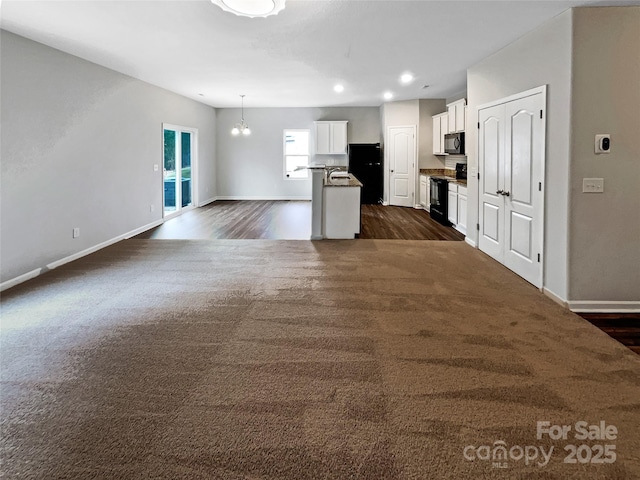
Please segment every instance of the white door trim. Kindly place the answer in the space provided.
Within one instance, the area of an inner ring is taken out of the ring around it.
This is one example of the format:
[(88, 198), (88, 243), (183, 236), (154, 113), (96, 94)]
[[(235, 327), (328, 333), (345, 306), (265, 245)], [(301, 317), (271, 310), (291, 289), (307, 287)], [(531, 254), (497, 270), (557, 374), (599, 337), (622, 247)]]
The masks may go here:
[[(164, 175), (161, 175), (162, 203), (163, 219), (166, 220), (179, 215), (186, 211), (199, 207), (199, 203), (198, 174), (198, 161), (199, 157), (198, 146), (198, 128), (192, 127), (188, 127), (166, 123), (162, 123), (161, 138), (162, 146), (164, 143), (164, 129), (173, 130), (179, 132), (186, 132), (191, 133), (192, 145), (191, 151), (192, 159), (191, 157), (192, 201), (190, 206), (182, 207), (173, 212), (168, 215), (164, 213)], [(164, 165), (164, 158), (161, 164)]]
[[(537, 213), (540, 217), (540, 226), (537, 240), (541, 250), (541, 262), (537, 285), (542, 292), (545, 286), (544, 279), (546, 259), (545, 228), (546, 223), (545, 219), (546, 201), (546, 140), (547, 118), (547, 84), (534, 88), (489, 102), (480, 105), (476, 107), (476, 120), (480, 123), (480, 112), (482, 110), (540, 94), (542, 95), (542, 113), (544, 121), (544, 125), (540, 134), (541, 148), (540, 160), (541, 196), (541, 205)], [(480, 222), (480, 209), (482, 205), (481, 192), (480, 184), (478, 186), (478, 206), (477, 218)], [(476, 143), (476, 157), (479, 163), (480, 155), (480, 143), (478, 134), (478, 140)], [(478, 170), (480, 173), (480, 166), (478, 163)]]
[(418, 147), (417, 126), (415, 125), (395, 125), (387, 126), (385, 138), (384, 158), (385, 162), (385, 166), (384, 173), (385, 177), (384, 182), (384, 199), (386, 200), (382, 205), (391, 205), (390, 197), (391, 193), (391, 189), (390, 185), (391, 177), (390, 173), (391, 165), (389, 154), (390, 130), (394, 128), (408, 128), (412, 130), (414, 142), (414, 166), (410, 173), (414, 177), (409, 181), (413, 186), (413, 207), (415, 208), (416, 202), (415, 193), (418, 187), (417, 183), (419, 179), (417, 174), (418, 160)]
[(479, 110), (503, 104), (508, 103), (512, 101), (517, 100), (540, 93), (542, 93), (545, 100), (546, 100), (546, 94), (547, 88), (546, 84), (541, 86), (537, 87), (518, 93), (489, 102), (482, 104), (477, 106), (476, 109)]

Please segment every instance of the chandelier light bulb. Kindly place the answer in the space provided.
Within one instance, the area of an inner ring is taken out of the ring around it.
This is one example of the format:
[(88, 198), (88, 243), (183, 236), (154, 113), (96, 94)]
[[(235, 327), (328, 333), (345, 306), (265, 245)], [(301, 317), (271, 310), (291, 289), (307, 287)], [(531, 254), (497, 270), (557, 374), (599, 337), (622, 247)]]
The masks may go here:
[(236, 136), (241, 133), (246, 136), (251, 134), (249, 127), (244, 120), (244, 99), (245, 95), (240, 95), (242, 103), (241, 104), (241, 121), (235, 125), (231, 131), (232, 135)]

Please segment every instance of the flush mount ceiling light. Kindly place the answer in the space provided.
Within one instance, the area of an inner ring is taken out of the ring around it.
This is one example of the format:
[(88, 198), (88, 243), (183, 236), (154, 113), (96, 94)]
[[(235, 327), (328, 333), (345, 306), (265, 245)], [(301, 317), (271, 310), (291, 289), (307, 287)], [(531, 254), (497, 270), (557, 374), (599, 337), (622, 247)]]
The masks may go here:
[(389, 100), (393, 98), (393, 94), (390, 92), (388, 91), (384, 93), (384, 98), (387, 100)]
[(249, 135), (251, 132), (248, 126), (244, 120), (243, 103), (243, 102), (245, 95), (240, 95), (242, 103), (241, 118), (241, 122), (235, 124), (235, 125), (231, 131), (232, 135), (237, 135), (241, 133), (244, 135)]
[(334, 91), (337, 93), (342, 93), (344, 90), (344, 86), (340, 84), (338, 84), (334, 86)]
[(410, 73), (404, 73), (400, 78), (401, 83), (406, 84), (407, 84), (412, 82), (414, 78), (412, 74)]
[(239, 16), (253, 17), (265, 17), (278, 14), (285, 6), (285, 0), (211, 0), (213, 4), (217, 5), (224, 10)]

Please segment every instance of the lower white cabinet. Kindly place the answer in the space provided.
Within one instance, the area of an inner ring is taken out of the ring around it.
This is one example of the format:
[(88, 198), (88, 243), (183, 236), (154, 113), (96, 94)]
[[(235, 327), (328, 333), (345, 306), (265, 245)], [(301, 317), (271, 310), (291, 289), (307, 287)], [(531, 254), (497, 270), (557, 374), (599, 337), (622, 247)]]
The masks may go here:
[(448, 201), (447, 205), (448, 211), (448, 220), (455, 226), (458, 221), (458, 211), (457, 207), (458, 195), (458, 185), (453, 183), (448, 183)]
[(331, 239), (353, 239), (356, 235), (360, 233), (360, 205), (361, 187), (349, 186), (325, 186), (323, 190), (324, 203), (323, 214), (323, 224), (324, 238)]
[(458, 187), (458, 191), (457, 220), (456, 229), (465, 235), (467, 231), (467, 187), (460, 185)]
[(458, 231), (466, 235), (467, 227), (467, 187), (465, 186), (453, 183), (448, 183), (448, 219)]
[(425, 175), (419, 175), (419, 204), (425, 209), (427, 209), (428, 201), (428, 177)]

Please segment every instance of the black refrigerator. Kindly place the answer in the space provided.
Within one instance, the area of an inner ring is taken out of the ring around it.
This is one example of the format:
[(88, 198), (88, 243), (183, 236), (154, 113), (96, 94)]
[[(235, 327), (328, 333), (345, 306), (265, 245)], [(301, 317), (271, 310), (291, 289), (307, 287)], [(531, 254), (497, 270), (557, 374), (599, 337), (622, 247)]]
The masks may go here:
[(382, 150), (380, 144), (349, 144), (348, 148), (349, 164), (348, 169), (363, 185), (361, 193), (361, 204), (375, 204), (382, 203), (383, 191), (383, 171)]

